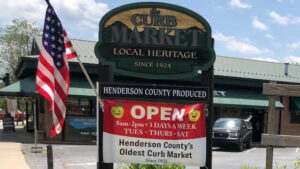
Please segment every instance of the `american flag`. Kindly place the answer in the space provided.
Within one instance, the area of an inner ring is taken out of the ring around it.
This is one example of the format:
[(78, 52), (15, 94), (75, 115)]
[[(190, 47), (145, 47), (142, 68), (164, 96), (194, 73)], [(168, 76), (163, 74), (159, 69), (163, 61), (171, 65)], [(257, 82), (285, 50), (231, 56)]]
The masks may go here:
[(51, 135), (52, 137), (60, 133), (62, 129), (66, 113), (66, 107), (67, 97), (69, 89), (69, 72), (68, 59), (72, 58), (77, 56), (77, 55), (64, 29), (51, 4), (46, 0), (48, 5), (45, 18), (42, 41), (42, 46), (40, 50), (39, 62), (38, 63), (36, 78), (36, 87), (37, 91), (49, 101), (50, 105), (50, 110), (52, 113), (53, 121), (51, 129)]

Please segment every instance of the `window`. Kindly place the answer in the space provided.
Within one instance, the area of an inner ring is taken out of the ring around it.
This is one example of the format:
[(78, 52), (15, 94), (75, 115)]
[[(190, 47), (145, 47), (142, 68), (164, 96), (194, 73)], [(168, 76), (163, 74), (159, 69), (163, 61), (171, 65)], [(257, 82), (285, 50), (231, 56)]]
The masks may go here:
[(245, 122), (247, 129), (252, 129), (252, 126), (250, 122), (249, 121), (245, 121)]
[(290, 120), (292, 124), (300, 124), (300, 97), (289, 97), (289, 108), (291, 116), (289, 117), (291, 117)]
[(291, 111), (291, 123), (294, 124), (300, 124), (300, 111)]
[(76, 116), (92, 116), (94, 111), (93, 104), (92, 100), (84, 99), (76, 99), (72, 98), (67, 100), (67, 115)]

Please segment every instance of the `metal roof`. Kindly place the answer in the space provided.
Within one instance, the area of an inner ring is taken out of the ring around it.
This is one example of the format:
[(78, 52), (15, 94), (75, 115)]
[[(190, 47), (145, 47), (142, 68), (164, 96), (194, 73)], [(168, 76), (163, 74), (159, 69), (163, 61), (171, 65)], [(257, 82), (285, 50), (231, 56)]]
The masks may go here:
[(219, 56), (218, 55), (215, 64), (215, 75), (229, 77), (245, 78), (249, 79), (264, 80), (295, 83), (300, 83), (300, 66), (291, 64), (288, 65), (288, 73), (289, 74), (285, 75), (285, 63), (279, 63), (263, 61), (254, 60), (238, 58)]
[[(95, 55), (94, 51), (94, 47), (96, 43), (95, 41), (91, 41), (81, 40), (71, 39), (72, 44), (80, 59), (83, 63), (87, 63), (98, 64), (98, 60), (96, 56)], [(34, 38), (37, 45), (40, 50), (42, 43), (42, 36), (35, 36)], [(77, 62), (77, 60), (78, 59), (74, 58), (68, 61), (72, 62)], [(33, 57), (37, 57), (35, 56), (30, 56)]]
[[(279, 63), (262, 61), (231, 57), (217, 56), (216, 61), (214, 65), (215, 70), (214, 74), (217, 76), (229, 77), (238, 78), (259, 80), (276, 81), (280, 82), (295, 83), (300, 83), (300, 66), (296, 65), (288, 64), (288, 75), (285, 75), (285, 63)], [(71, 39), (73, 46), (80, 58), (83, 63), (98, 64), (98, 60), (94, 52), (94, 47), (96, 43), (95, 41), (89, 41), (83, 40)], [(42, 43), (42, 36), (35, 36), (35, 41), (39, 48)], [(76, 58), (72, 58), (71, 62), (77, 62)], [(28, 56), (31, 57), (38, 57), (36, 56)]]

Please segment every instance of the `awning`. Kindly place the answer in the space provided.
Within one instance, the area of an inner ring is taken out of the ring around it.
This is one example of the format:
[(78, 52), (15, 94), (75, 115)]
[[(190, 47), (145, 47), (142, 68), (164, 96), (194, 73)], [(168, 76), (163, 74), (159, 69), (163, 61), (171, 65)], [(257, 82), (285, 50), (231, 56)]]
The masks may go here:
[(300, 98), (298, 97), (289, 97), (289, 109), (292, 111), (300, 111)]
[[(249, 88), (227, 88), (229, 87), (221, 89), (220, 88), (216, 88), (214, 92), (214, 97), (213, 101), (214, 105), (218, 106), (231, 107), (235, 107), (246, 108), (267, 109), (269, 101), (268, 100), (268, 96), (262, 95), (262, 92), (258, 90)], [(275, 104), (276, 109), (282, 109), (284, 106), (278, 101), (276, 101)]]
[[(36, 90), (35, 81), (35, 76), (31, 76), (26, 78), (25, 78), (14, 83), (1, 89), (0, 90), (0, 96), (7, 96), (24, 97), (37, 96), (39, 95)], [(89, 85), (86, 79), (83, 79), (86, 77), (76, 76), (72, 77), (71, 75), (69, 92), (68, 96), (71, 97), (95, 97), (95, 95)]]
[[(268, 109), (268, 97), (264, 95), (263, 96), (261, 91), (249, 88), (232, 88), (226, 87), (228, 88), (216, 88), (214, 92), (214, 97), (213, 102), (215, 106), (236, 107), (245, 108)], [(1, 89), (0, 90), (0, 96), (11, 96), (22, 97), (37, 96), (38, 94), (35, 88), (35, 76), (30, 76)], [(69, 93), (68, 97), (96, 97), (92, 90), (84, 76), (80, 76), (71, 76)], [(282, 109), (283, 105), (277, 100), (275, 105), (277, 109)], [(294, 107), (300, 110), (300, 97)], [(91, 79), (95, 82), (96, 78), (95, 77)]]

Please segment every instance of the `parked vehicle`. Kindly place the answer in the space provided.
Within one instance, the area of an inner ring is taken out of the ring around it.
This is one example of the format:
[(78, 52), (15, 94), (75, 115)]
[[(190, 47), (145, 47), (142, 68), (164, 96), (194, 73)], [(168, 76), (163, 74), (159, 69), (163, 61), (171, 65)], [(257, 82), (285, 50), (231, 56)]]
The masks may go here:
[(5, 115), (5, 112), (4, 111), (0, 111), (0, 120), (2, 120)]
[(215, 123), (213, 129), (213, 145), (216, 146), (222, 147), (227, 146), (234, 146), (239, 152), (243, 151), (243, 146), (245, 142), (246, 144), (248, 149), (252, 147), (252, 126), (250, 122), (248, 121), (251, 119), (244, 120), (246, 119), (232, 118), (219, 118)]
[(18, 110), (15, 112), (15, 121), (21, 121), (26, 120), (26, 114)]

